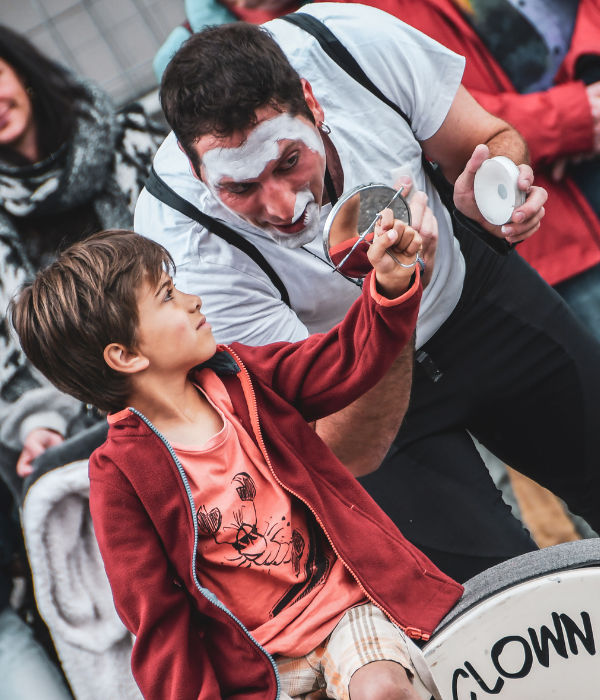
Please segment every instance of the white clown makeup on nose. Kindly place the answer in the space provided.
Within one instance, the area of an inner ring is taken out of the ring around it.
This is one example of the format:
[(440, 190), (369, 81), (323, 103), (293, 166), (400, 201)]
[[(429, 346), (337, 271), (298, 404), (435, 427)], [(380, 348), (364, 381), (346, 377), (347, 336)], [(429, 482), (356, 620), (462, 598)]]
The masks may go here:
[[(242, 182), (258, 178), (270, 162), (280, 157), (280, 140), (301, 141), (311, 150), (325, 160), (325, 150), (319, 134), (304, 121), (287, 113), (282, 113), (273, 118), (262, 121), (249, 134), (243, 144), (234, 148), (223, 148), (219, 147), (208, 150), (202, 156), (206, 184), (228, 210), (240, 219), (245, 218), (225, 204), (219, 195), (219, 187), (223, 179), (234, 182)], [(260, 227), (280, 245), (290, 248), (296, 248), (314, 239), (319, 229), (320, 203), (316, 202), (307, 182), (305, 187), (296, 193), (292, 225), (304, 214), (305, 226), (299, 232), (287, 234), (272, 226)]]

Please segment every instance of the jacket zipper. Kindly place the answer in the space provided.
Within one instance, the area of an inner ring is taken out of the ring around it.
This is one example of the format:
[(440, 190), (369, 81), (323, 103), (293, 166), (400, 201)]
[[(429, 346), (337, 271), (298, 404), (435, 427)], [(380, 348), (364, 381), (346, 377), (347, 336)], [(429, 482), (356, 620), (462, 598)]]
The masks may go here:
[(365, 589), (360, 580), (349, 565), (340, 555), (330, 537), (321, 520), (310, 504), (296, 492), (284, 486), (276, 474), (273, 468), (265, 446), (260, 425), (255, 391), (247, 369), (235, 351), (228, 346), (222, 346), (231, 354), (241, 368), (241, 375), (240, 379), (245, 395), (247, 386), (251, 399), (250, 414), (252, 426), (258, 441), (261, 452), (273, 477), (279, 486), (302, 502), (312, 514), (327, 538), (335, 554), (354, 579), (368, 600), (380, 610), (411, 638), (425, 641), (429, 639), (431, 635), (415, 627), (406, 627), (398, 623), (391, 614), (373, 599)]
[(262, 645), (257, 642), (243, 623), (208, 589), (201, 586), (197, 578), (196, 567), (196, 561), (198, 541), (198, 530), (195, 512), (195, 505), (187, 477), (171, 445), (158, 429), (141, 413), (130, 406), (129, 410), (136, 415), (156, 434), (166, 447), (173, 460), (184, 485), (190, 506), (194, 531), (194, 543), (192, 557), (192, 574), (195, 585), (200, 593), (211, 603), (224, 612), (242, 629), (256, 647), (267, 657), (273, 668), (276, 680), (277, 690), (275, 700), (280, 700), (281, 689), (278, 668), (273, 658)]

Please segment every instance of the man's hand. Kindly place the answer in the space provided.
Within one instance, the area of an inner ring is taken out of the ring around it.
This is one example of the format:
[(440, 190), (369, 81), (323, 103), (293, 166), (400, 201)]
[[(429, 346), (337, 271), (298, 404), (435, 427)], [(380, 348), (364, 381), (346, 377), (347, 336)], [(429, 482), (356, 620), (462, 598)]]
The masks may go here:
[(16, 469), (18, 475), (22, 478), (29, 476), (33, 471), (33, 461), (46, 450), (51, 447), (61, 443), (65, 440), (58, 432), (44, 428), (38, 428), (30, 432), (25, 440), (23, 449), (17, 462)]
[(418, 190), (413, 192), (412, 188), (413, 184), (411, 176), (402, 175), (395, 182), (393, 186), (397, 189), (403, 188), (402, 195), (408, 201), (411, 217), (411, 226), (420, 234), (422, 241), (422, 249), (420, 254), (425, 264), (425, 269), (421, 276), (422, 285), (425, 290), (431, 279), (434, 267), (438, 238), (438, 224), (437, 219), (428, 205), (428, 197), (425, 192)]
[(454, 195), (454, 203), (459, 211), (478, 222), (488, 231), (497, 237), (506, 239), (508, 243), (514, 244), (527, 239), (539, 229), (541, 220), (545, 214), (544, 205), (548, 196), (545, 189), (533, 185), (534, 177), (532, 169), (529, 165), (522, 164), (518, 166), (520, 173), (518, 180), (518, 188), (527, 193), (526, 201), (514, 210), (510, 222), (501, 227), (492, 225), (483, 218), (475, 202), (474, 191), (474, 180), (475, 174), (483, 162), (490, 157), (489, 147), (481, 143), (475, 149), (464, 170), (455, 182)]
[[(368, 257), (375, 271), (379, 288), (384, 295), (389, 298), (394, 298), (401, 295), (407, 290), (411, 278), (415, 270), (417, 253), (421, 250), (422, 240), (418, 232), (400, 220), (395, 219), (392, 209), (386, 209), (381, 212), (379, 220), (375, 226), (373, 242), (368, 251)], [(387, 249), (393, 256), (386, 254)]]

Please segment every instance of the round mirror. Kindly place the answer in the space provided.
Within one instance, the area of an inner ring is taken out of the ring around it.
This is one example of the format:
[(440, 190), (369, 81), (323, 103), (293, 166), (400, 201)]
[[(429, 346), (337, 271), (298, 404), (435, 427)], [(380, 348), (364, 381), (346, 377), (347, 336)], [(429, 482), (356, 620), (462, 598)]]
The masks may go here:
[(392, 208), (395, 218), (410, 224), (411, 220), (408, 204), (402, 193), (402, 189), (398, 190), (384, 184), (367, 184), (355, 188), (343, 194), (332, 209), (326, 220), (323, 233), (323, 242), (325, 255), (338, 271), (349, 277), (364, 277), (371, 269), (366, 253), (372, 240), (374, 228), (381, 211), (386, 208)]

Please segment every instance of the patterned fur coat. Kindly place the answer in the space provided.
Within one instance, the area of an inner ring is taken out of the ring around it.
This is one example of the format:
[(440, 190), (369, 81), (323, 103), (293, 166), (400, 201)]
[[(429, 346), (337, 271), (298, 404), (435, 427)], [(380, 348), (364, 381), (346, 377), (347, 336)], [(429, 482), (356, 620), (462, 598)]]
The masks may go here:
[(9, 301), (23, 284), (32, 278), (38, 264), (50, 261), (47, 254), (35, 262), (29, 253), (32, 241), (24, 240), (22, 230), (31, 230), (33, 221), (37, 237), (44, 237), (44, 216), (63, 215), (83, 207), (101, 228), (132, 228), (135, 202), (145, 180), (155, 152), (164, 137), (161, 127), (151, 122), (140, 105), (132, 105), (117, 113), (106, 93), (85, 82), (84, 87), (87, 98), (78, 102), (76, 120), (71, 138), (46, 159), (33, 165), (15, 166), (0, 161), (0, 446), (19, 452), (26, 436), (33, 428), (46, 427), (64, 433), (69, 422), (81, 407), (77, 402), (54, 389), (37, 373), (24, 356), (6, 315)]

